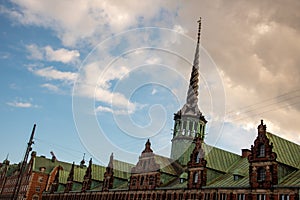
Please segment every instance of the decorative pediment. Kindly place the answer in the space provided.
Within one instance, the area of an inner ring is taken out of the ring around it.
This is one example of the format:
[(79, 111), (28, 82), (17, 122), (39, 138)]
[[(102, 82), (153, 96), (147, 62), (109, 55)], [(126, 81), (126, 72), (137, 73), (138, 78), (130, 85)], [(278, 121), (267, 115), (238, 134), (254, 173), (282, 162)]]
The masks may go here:
[(151, 144), (149, 140), (150, 139), (148, 139), (145, 145), (145, 149), (143, 150), (138, 162), (135, 167), (132, 168), (131, 173), (129, 189), (134, 190), (139, 190), (154, 189), (158, 186), (160, 185), (160, 165), (156, 163), (153, 151), (151, 148)]
[(273, 145), (268, 138), (266, 134), (266, 125), (263, 124), (263, 120), (261, 120), (261, 124), (258, 127), (258, 134), (254, 142), (254, 145), (251, 146), (251, 154), (248, 158), (249, 162), (260, 161), (275, 161), (277, 157), (276, 153), (272, 151), (273, 147)]
[(254, 145), (251, 146), (251, 153), (248, 157), (249, 165), (250, 163), (249, 170), (249, 178), (250, 176), (249, 183), (252, 188), (270, 188), (278, 183), (278, 165), (276, 160), (277, 154), (272, 151), (273, 145), (268, 138), (266, 134), (266, 125), (263, 124), (263, 120), (261, 120), (261, 124), (258, 127), (258, 134), (254, 142)]
[(158, 171), (160, 169), (160, 165), (156, 163), (154, 156), (153, 150), (151, 148), (151, 144), (149, 140), (149, 138), (145, 145), (145, 149), (143, 150), (138, 162), (136, 166), (132, 168), (131, 173), (145, 173)]

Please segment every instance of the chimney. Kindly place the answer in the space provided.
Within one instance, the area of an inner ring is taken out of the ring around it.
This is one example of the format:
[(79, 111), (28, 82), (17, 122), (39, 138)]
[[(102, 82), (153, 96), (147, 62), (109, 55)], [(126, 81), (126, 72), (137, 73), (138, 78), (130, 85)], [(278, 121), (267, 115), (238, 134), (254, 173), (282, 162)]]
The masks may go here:
[(252, 152), (248, 149), (242, 149), (242, 156), (241, 154), (242, 158), (248, 158), (248, 157), (251, 153)]

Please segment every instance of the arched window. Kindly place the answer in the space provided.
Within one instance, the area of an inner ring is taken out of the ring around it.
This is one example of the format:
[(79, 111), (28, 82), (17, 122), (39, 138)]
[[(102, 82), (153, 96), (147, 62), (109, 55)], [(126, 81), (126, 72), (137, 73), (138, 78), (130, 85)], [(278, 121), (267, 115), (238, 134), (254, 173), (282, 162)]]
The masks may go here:
[(201, 158), (200, 150), (197, 154), (196, 161), (196, 163), (199, 163)]
[(136, 181), (137, 181), (136, 177), (133, 177), (132, 180), (132, 186), (135, 186), (136, 185)]
[(194, 127), (193, 128), (194, 123), (195, 122), (191, 121), (189, 123), (189, 130), (192, 131)]
[(265, 168), (262, 167), (258, 169), (258, 179), (257, 177), (258, 182), (260, 182), (265, 181), (266, 177), (266, 173)]
[(141, 177), (140, 185), (143, 185), (144, 181), (144, 176)]
[(258, 157), (265, 157), (265, 145), (264, 144), (260, 144), (258, 148)]
[(199, 177), (198, 172), (196, 172), (194, 173), (193, 182), (196, 183), (198, 182), (198, 175)]
[(39, 200), (39, 197), (36, 193), (34, 196), (33, 194), (32, 200)]
[(149, 185), (154, 185), (154, 176), (150, 176), (149, 179)]

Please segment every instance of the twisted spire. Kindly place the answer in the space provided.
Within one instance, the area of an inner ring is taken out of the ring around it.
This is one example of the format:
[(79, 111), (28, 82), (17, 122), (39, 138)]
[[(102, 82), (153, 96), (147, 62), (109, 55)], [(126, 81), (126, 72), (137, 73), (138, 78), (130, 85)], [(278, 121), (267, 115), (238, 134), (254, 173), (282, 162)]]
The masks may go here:
[(199, 85), (198, 87), (199, 79), (199, 48), (200, 44), (201, 26), (201, 16), (200, 19), (198, 21), (199, 25), (198, 30), (198, 34), (196, 50), (194, 60), (191, 74), (189, 87), (186, 100), (188, 105), (194, 108), (196, 108), (198, 101), (198, 91)]

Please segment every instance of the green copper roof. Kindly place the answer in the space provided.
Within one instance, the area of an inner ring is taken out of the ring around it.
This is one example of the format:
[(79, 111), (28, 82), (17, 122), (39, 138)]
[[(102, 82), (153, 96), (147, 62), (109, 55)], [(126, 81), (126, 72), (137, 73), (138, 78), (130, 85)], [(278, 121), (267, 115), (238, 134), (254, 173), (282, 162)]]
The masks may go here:
[(204, 144), (203, 146), (206, 156), (205, 154), (205, 158), (207, 161), (207, 167), (209, 168), (223, 172), (228, 172), (229, 168), (236, 162), (241, 158), (239, 155), (214, 147), (210, 146), (211, 145)]
[(273, 151), (276, 152), (277, 156), (277, 161), (293, 167), (296, 168), (300, 169), (300, 145), (298, 145), (294, 143), (275, 135), (270, 133), (267, 133), (267, 136), (269, 139), (273, 144)]
[(279, 186), (286, 186), (290, 187), (292, 186), (296, 186), (300, 187), (300, 170), (298, 170), (294, 172), (285, 177), (279, 184)]
[(234, 180), (234, 178), (233, 174), (229, 173), (226, 174), (222, 176), (212, 183), (211, 183), (207, 186), (212, 187), (248, 187), (249, 185), (249, 178), (247, 177), (239, 177), (239, 179), (238, 180)]
[(183, 179), (188, 179), (188, 175), (187, 172), (183, 172), (179, 177)]
[(60, 166), (65, 170), (68, 171), (70, 171), (72, 165), (73, 164), (59, 161), (53, 161), (50, 159), (44, 157), (36, 156), (33, 163), (33, 171), (41, 171), (39, 170), (43, 167), (45, 167), (45, 169), (44, 173), (50, 173), (55, 167)]
[(122, 179), (129, 179), (129, 178), (131, 174), (131, 168), (135, 166), (135, 165), (128, 163), (118, 160), (113, 160), (114, 172), (114, 176)]
[[(242, 158), (240, 157), (228, 170), (226, 174), (220, 176), (210, 182), (208, 182), (208, 186), (213, 187), (244, 187), (249, 186), (249, 181), (248, 174), (249, 166), (248, 159), (246, 158)], [(234, 176), (237, 176), (237, 180), (234, 179)]]
[(9, 165), (6, 175), (6, 177), (10, 176), (17, 170), (19, 170), (19, 165), (17, 164), (11, 164), (13, 165)]
[(182, 167), (173, 160), (169, 158), (163, 156), (157, 155), (155, 155), (155, 161), (159, 164), (161, 168), (161, 172), (176, 176), (182, 172)]

